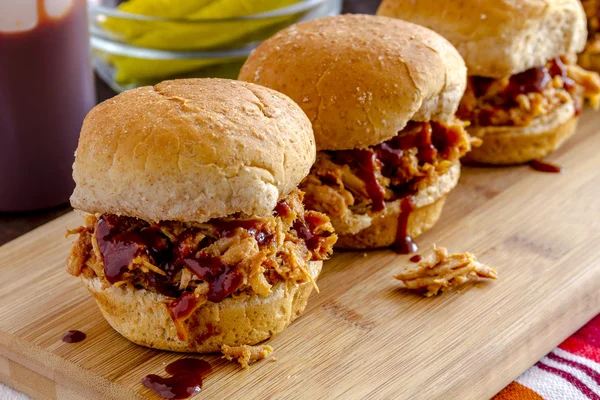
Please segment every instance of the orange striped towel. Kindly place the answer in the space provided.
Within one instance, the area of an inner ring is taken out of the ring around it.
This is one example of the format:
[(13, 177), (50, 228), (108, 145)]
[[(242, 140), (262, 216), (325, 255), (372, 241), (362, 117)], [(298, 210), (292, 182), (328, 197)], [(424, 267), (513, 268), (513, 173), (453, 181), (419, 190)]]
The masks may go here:
[(493, 400), (590, 400), (600, 400), (600, 314), (587, 324), (523, 374), (516, 380), (495, 396)]

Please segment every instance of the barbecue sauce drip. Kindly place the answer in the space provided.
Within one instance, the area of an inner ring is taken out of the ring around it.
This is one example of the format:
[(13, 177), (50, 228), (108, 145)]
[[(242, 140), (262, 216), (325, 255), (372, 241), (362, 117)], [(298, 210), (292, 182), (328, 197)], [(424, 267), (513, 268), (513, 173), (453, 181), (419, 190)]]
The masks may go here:
[(188, 292), (184, 292), (180, 297), (174, 300), (168, 305), (168, 309), (171, 316), (173, 320), (186, 319), (190, 316), (197, 307), (199, 303), (198, 299), (195, 297), (194, 293)]
[[(393, 180), (405, 181), (405, 178), (396, 175), (402, 166), (404, 153), (412, 148), (417, 148), (417, 156), (421, 165), (425, 163), (433, 163), (438, 155), (449, 157), (451, 152), (457, 144), (460, 138), (458, 133), (435, 121), (427, 122), (420, 122), (410, 121), (405, 128), (394, 137), (372, 148), (337, 151), (330, 153), (333, 160), (339, 164), (346, 164), (356, 170), (357, 175), (365, 184), (366, 191), (372, 203), (371, 210), (377, 212), (385, 209), (386, 191), (377, 179), (377, 172), (380, 171), (382, 175)], [(406, 194), (403, 185), (393, 188), (398, 196)]]
[(123, 274), (127, 271), (129, 266), (134, 258), (142, 254), (147, 255), (151, 263), (160, 267), (164, 263), (169, 261), (171, 252), (170, 244), (157, 228), (145, 227), (140, 230), (131, 231), (127, 230), (129, 227), (138, 225), (139, 221), (134, 218), (116, 216), (105, 214), (100, 217), (96, 230), (96, 234), (99, 250), (102, 255), (106, 279), (112, 284), (122, 279)]
[(303, 220), (299, 218), (294, 221), (292, 227), (296, 232), (299, 238), (304, 240), (308, 249), (311, 251), (318, 249), (323, 241), (325, 241), (327, 237), (331, 236), (331, 232), (326, 231), (319, 234), (315, 233), (315, 226), (321, 222), (320, 220), (308, 213)]
[(546, 162), (539, 160), (533, 160), (529, 162), (529, 166), (533, 169), (537, 171), (549, 173), (561, 173), (563, 172), (563, 168), (561, 167), (548, 162)]
[(232, 266), (224, 263), (220, 257), (212, 256), (201, 252), (198, 255), (182, 259), (184, 266), (201, 279), (209, 284), (209, 289), (207, 299), (213, 302), (219, 302), (238, 289), (243, 283), (243, 276), (236, 266)]
[[(314, 251), (318, 249), (323, 241), (333, 233), (326, 231), (317, 234), (315, 231), (316, 226), (323, 222), (317, 217), (310, 213), (306, 213), (303, 218), (301, 217), (297, 217), (292, 224), (292, 229), (296, 231), (297, 236), (304, 241), (307, 247), (310, 251)], [(284, 200), (277, 203), (275, 210), (275, 215), (285, 219), (289, 218), (292, 211), (290, 206)]]
[(63, 335), (62, 340), (63, 342), (68, 343), (77, 343), (82, 341), (86, 339), (86, 334), (80, 331), (76, 330), (70, 330)]
[(504, 95), (509, 98), (514, 98), (521, 94), (532, 92), (541, 92), (547, 85), (551, 81), (552, 77), (546, 67), (535, 67), (521, 73), (513, 75), (510, 77), (508, 86), (504, 90)]
[(184, 358), (167, 365), (164, 370), (172, 376), (166, 378), (153, 374), (148, 375), (143, 378), (141, 384), (150, 389), (156, 394), (162, 398), (169, 399), (186, 399), (191, 397), (201, 391), (205, 375), (211, 372), (212, 368), (210, 364), (203, 360), (191, 358)]
[(418, 246), (408, 234), (408, 220), (410, 215), (415, 208), (415, 206), (412, 197), (406, 197), (402, 199), (400, 207), (400, 213), (398, 219), (398, 223), (394, 248), (395, 251), (400, 254), (409, 254), (418, 251)]
[(385, 209), (385, 190), (378, 180), (376, 173), (381, 167), (381, 162), (378, 158), (376, 153), (369, 149), (355, 149), (353, 150), (346, 150), (333, 153), (335, 157), (339, 160), (341, 164), (348, 164), (352, 166), (356, 169), (357, 175), (365, 184), (365, 188), (368, 195), (372, 202), (372, 210), (375, 212)]
[(285, 219), (290, 215), (292, 211), (291, 208), (287, 202), (282, 200), (277, 203), (275, 209), (274, 208), (275, 214), (276, 216), (280, 216), (281, 218)]
[(417, 263), (421, 261), (422, 260), (422, 256), (417, 254), (417, 255), (412, 256), (409, 260), (412, 262)]

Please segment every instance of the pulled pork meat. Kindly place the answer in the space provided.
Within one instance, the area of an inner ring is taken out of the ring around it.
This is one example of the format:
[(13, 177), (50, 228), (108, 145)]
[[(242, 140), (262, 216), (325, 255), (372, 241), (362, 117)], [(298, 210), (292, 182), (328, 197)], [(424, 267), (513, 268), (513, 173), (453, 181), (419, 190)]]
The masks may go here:
[(370, 148), (338, 151), (320, 151), (308, 177), (299, 186), (305, 193), (306, 207), (328, 214), (337, 232), (341, 234), (354, 234), (370, 225), (370, 216), (383, 210), (388, 202), (412, 195), (436, 182), (439, 177), (448, 171), (458, 159), (471, 149), (471, 145), (479, 141), (470, 137), (465, 130), (462, 121), (455, 119), (449, 123), (410, 121), (404, 129), (391, 139)]
[(271, 216), (251, 219), (236, 218), (212, 220), (206, 223), (164, 221), (153, 224), (134, 218), (107, 214), (86, 217), (85, 225), (67, 232), (70, 234), (79, 234), (67, 263), (68, 272), (73, 276), (98, 277), (105, 287), (125, 285), (157, 292), (173, 298), (168, 308), (175, 322), (186, 319), (198, 307), (206, 301), (219, 302), (234, 293), (247, 291), (269, 296), (271, 286), (279, 282), (311, 283), (317, 287), (308, 269), (309, 262), (327, 259), (337, 238), (327, 216), (317, 212), (304, 210), (302, 192), (296, 189), (280, 202)]
[(245, 369), (249, 368), (249, 365), (266, 358), (273, 352), (272, 346), (264, 345), (253, 346), (247, 345), (233, 346), (223, 345), (221, 351), (224, 359), (231, 361), (235, 360)]
[(416, 268), (412, 268), (393, 277), (399, 280), (409, 289), (422, 291), (426, 297), (434, 296), (447, 289), (461, 285), (468, 282), (477, 281), (481, 280), (485, 278), (492, 279), (497, 279), (497, 273), (495, 269), (482, 264), (476, 261), (475, 255), (471, 253), (462, 253), (448, 254), (447, 248), (441, 247), (436, 247), (431, 255), (420, 261)]
[(568, 102), (574, 102), (577, 115), (579, 113), (584, 100), (589, 100), (592, 105), (596, 107), (600, 98), (600, 77), (596, 73), (585, 70), (562, 57), (551, 60), (544, 66), (530, 69), (518, 74), (497, 79), (475, 76), (469, 77), (467, 88), (460, 105), (457, 115), (461, 119), (470, 121), (473, 126), (527, 126), (536, 118), (549, 114)]
[(578, 63), (584, 68), (589, 69), (598, 68), (598, 60), (595, 64), (592, 59), (600, 57), (600, 0), (582, 0), (581, 2), (585, 11), (587, 19), (587, 23), (588, 37), (585, 49), (578, 57)]

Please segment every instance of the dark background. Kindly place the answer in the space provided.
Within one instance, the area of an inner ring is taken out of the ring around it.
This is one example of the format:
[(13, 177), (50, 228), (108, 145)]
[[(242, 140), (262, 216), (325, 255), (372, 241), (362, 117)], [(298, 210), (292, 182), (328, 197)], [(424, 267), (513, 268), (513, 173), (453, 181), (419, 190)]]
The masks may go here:
[[(71, 210), (70, 206), (66, 205), (54, 209), (32, 213), (10, 214), (4, 214), (0, 213), (0, 245), (5, 243), (67, 212)], [(353, 13), (374, 14), (381, 0), (344, 0), (343, 13)], [(96, 84), (97, 98), (98, 102), (102, 101), (115, 95), (113, 91), (96, 76)]]

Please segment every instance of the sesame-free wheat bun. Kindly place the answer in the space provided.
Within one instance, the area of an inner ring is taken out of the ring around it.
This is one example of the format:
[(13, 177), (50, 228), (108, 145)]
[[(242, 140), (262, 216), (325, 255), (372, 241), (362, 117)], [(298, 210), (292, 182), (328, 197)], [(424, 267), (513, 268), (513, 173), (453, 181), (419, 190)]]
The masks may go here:
[(448, 41), (430, 30), (417, 25), (392, 19), (367, 15), (342, 15), (303, 22), (288, 27), (262, 43), (250, 56), (242, 68), (238, 79), (259, 84), (283, 92), (299, 104), (312, 122), (318, 150), (342, 150), (376, 145), (395, 136), (410, 121), (448, 120), (455, 112), (465, 88), (466, 69), (461, 57)]
[(284, 95), (254, 84), (222, 79), (167, 80), (153, 87), (143, 87), (127, 91), (96, 106), (84, 120), (73, 169), (76, 188), (71, 198), (72, 207), (91, 213), (113, 213), (136, 217), (150, 221), (172, 220), (201, 222), (238, 213), (263, 216), (270, 213), (279, 199), (289, 193), (307, 174), (315, 158), (314, 139), (310, 123), (300, 108)]
[(249, 57), (240, 72), (240, 79), (260, 84), (282, 92), (297, 102), (312, 122), (318, 152), (315, 164), (300, 186), (305, 193), (305, 203), (308, 208), (327, 214), (339, 236), (337, 247), (361, 249), (395, 246), (401, 252), (407, 237), (415, 237), (433, 227), (440, 216), (446, 196), (455, 186), (460, 175), (460, 157), (470, 150), (472, 141), (460, 120), (455, 115), (466, 86), (466, 68), (460, 55), (448, 41), (429, 29), (397, 19), (364, 15), (343, 15), (302, 22), (288, 27), (262, 43)]
[[(177, 328), (165, 304), (169, 299), (162, 294), (144, 290), (136, 290), (130, 287), (111, 287), (103, 289), (101, 281), (96, 277), (90, 279), (83, 277), (82, 281), (95, 298), (102, 313), (111, 326), (122, 335), (137, 344), (156, 349), (184, 352), (197, 352), (202, 353), (219, 352), (224, 344), (231, 346), (259, 343), (283, 331), (287, 326), (301, 315), (307, 304), (313, 286), (308, 282), (297, 285), (276, 284), (267, 297), (242, 292), (217, 303), (212, 302), (200, 307), (182, 323), (186, 333), (185, 337), (179, 337)], [(309, 272), (315, 280), (321, 271), (322, 261), (309, 263)]]
[(573, 102), (565, 104), (551, 113), (538, 117), (530, 124), (523, 127), (503, 126), (476, 127), (470, 129), (471, 134), (482, 139), (483, 145), (474, 149), (463, 157), (463, 162), (467, 163), (497, 165), (508, 165), (525, 163), (531, 160), (540, 159), (550, 154), (558, 148), (575, 133), (578, 119), (573, 112)]
[(511, 75), (545, 64), (548, 60), (567, 54), (579, 53), (585, 46), (587, 34), (585, 14), (579, 0), (383, 0), (377, 12), (378, 15), (397, 18), (415, 23), (430, 28), (448, 39), (458, 50), (464, 59), (470, 74), (495, 78)]
[(85, 224), (67, 233), (78, 235), (67, 262), (68, 273), (79, 278), (94, 297), (105, 318), (112, 327), (132, 342), (153, 348), (183, 352), (217, 352), (224, 345), (252, 345), (278, 334), (303, 312), (322, 266), (323, 260), (328, 258), (337, 239), (327, 215), (304, 209), (303, 194), (297, 186), (308, 173), (315, 158), (315, 145), (310, 121), (296, 104), (283, 94), (249, 83), (218, 79), (190, 79), (164, 82), (153, 87), (144, 87), (125, 92), (93, 109), (84, 121), (74, 166), (75, 191), (71, 202), (85, 217)]
[(482, 145), (466, 155), (465, 160), (484, 164), (499, 165), (524, 163), (550, 154), (575, 133), (579, 113), (585, 100), (597, 105), (600, 94), (600, 76), (575, 65), (575, 54), (584, 49), (587, 36), (585, 13), (580, 0), (482, 0), (478, 1), (428, 0), (383, 0), (376, 14), (406, 20), (429, 27), (448, 39), (464, 57), (469, 76), (466, 90), (457, 115), (469, 123), (468, 133), (482, 140)]

